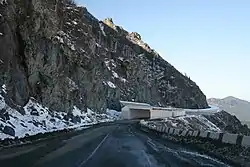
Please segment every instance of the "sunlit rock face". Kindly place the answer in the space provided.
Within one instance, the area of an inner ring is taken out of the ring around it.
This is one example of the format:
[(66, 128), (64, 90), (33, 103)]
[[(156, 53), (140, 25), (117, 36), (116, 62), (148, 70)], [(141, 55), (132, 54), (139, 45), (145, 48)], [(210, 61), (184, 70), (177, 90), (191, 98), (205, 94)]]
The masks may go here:
[(187, 108), (204, 108), (208, 107), (205, 96), (196, 84), (178, 71), (145, 43), (139, 33), (129, 33), (120, 26), (116, 26), (112, 19), (107, 19), (103, 22), (98, 20), (88, 12), (86, 8), (77, 6), (68, 0), (38, 0), (34, 1), (26, 0), (1, 0), (0, 6), (0, 85), (6, 84), (7, 95), (10, 99), (9, 104), (13, 103), (23, 106), (29, 101), (30, 97), (34, 98), (40, 103), (53, 110), (70, 112), (76, 106), (83, 111), (87, 111), (87, 106), (95, 111), (106, 111), (106, 107), (119, 109), (118, 100), (124, 100), (150, 103), (156, 106), (171, 106)]

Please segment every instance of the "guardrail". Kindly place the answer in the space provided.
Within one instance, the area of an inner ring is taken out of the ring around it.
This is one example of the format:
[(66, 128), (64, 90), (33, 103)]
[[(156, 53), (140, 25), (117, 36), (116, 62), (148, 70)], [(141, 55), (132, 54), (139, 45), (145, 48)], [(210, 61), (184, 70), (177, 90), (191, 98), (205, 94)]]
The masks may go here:
[(244, 147), (250, 147), (250, 136), (245, 136), (237, 134), (225, 133), (216, 132), (202, 131), (187, 130), (183, 130), (175, 128), (171, 128), (163, 126), (161, 126), (149, 125), (146, 121), (142, 120), (140, 122), (141, 126), (145, 127), (151, 130), (170, 135), (178, 136), (189, 137), (205, 138), (218, 141), (222, 143), (229, 144), (235, 144), (240, 145)]

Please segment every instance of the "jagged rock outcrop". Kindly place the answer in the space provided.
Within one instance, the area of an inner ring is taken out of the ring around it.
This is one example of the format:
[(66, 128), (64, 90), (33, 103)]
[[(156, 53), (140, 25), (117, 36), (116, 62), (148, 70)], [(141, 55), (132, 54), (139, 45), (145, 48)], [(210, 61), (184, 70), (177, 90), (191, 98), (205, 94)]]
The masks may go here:
[(140, 35), (133, 33), (129, 33), (120, 27), (115, 25), (111, 19), (101, 22), (94, 17), (83, 7), (78, 7), (69, 0), (38, 0), (34, 1), (26, 0), (8, 0), (0, 2), (0, 85), (5, 84), (8, 96), (11, 102), (22, 106), (26, 104), (32, 96), (41, 103), (54, 110), (61, 111), (71, 111), (74, 105), (84, 111), (89, 107), (96, 111), (104, 111), (109, 106), (118, 106), (117, 101), (122, 100), (145, 102), (159, 106), (164, 106), (171, 105), (176, 107), (193, 108), (207, 108), (206, 98), (197, 85), (179, 72), (145, 43), (141, 39)]

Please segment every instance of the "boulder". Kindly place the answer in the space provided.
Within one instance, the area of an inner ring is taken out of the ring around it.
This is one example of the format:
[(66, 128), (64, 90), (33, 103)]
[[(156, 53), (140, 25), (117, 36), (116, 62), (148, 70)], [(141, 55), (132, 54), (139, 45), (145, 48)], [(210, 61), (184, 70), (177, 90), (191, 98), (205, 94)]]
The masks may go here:
[(5, 126), (3, 130), (3, 134), (4, 132), (6, 134), (14, 137), (15, 135), (15, 131), (12, 127), (8, 126)]

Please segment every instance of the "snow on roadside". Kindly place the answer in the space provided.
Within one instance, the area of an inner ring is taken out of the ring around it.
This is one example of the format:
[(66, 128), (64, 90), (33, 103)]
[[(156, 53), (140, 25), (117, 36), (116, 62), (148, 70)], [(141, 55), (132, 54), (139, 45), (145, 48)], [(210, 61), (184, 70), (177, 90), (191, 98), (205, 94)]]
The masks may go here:
[(108, 86), (111, 88), (115, 89), (116, 88), (115, 84), (110, 81), (107, 81)]
[[(7, 90), (3, 86), (0, 90), (0, 139), (11, 138), (13, 139), (15, 137), (22, 138), (26, 136), (37, 135), (35, 134), (42, 133), (51, 132), (66, 129), (81, 129), (89, 125), (96, 124), (102, 122), (108, 122), (113, 121), (119, 119), (119, 117), (116, 111), (109, 111), (105, 114), (100, 114), (93, 111), (87, 108), (87, 112), (82, 111), (75, 106), (72, 111), (72, 115), (70, 116), (66, 113), (62, 112), (52, 111), (38, 103), (35, 99), (31, 98), (27, 104), (23, 108), (25, 114), (16, 110), (12, 108), (7, 105), (3, 96), (1, 95)], [(14, 135), (8, 132), (2, 133), (6, 127), (14, 130)]]
[(119, 112), (115, 110), (111, 110), (107, 109), (107, 114), (116, 120), (120, 120), (121, 118), (121, 112)]

